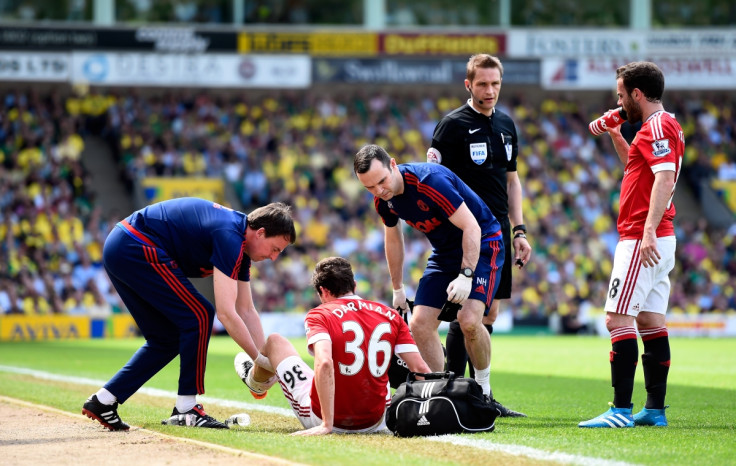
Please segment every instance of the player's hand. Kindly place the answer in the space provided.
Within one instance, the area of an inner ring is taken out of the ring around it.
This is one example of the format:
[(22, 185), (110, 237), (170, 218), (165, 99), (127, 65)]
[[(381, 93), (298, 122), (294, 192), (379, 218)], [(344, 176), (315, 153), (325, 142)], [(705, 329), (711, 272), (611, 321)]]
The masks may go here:
[(619, 125), (615, 126), (607, 127), (606, 130), (612, 138), (616, 136), (621, 136), (621, 127), (622, 126)]
[(332, 429), (327, 427), (324, 425), (319, 425), (305, 430), (294, 432), (289, 435), (294, 436), (309, 436), (326, 435), (331, 433)]
[(659, 263), (661, 256), (657, 248), (656, 235), (650, 235), (644, 234), (640, 248), (640, 258), (642, 266), (646, 268), (649, 267), (653, 267)]
[(468, 297), (470, 293), (472, 284), (472, 278), (464, 276), (463, 274), (459, 274), (457, 278), (450, 283), (446, 291), (448, 295), (448, 301), (455, 303), (462, 304)]
[(527, 239), (523, 237), (515, 237), (513, 240), (513, 245), (515, 253), (514, 264), (520, 269), (529, 262), (531, 255), (532, 250), (530, 245)]
[(408, 305), (404, 286), (403, 285), (398, 289), (393, 290), (393, 302), (392, 302), (394, 309), (401, 310), (402, 314), (407, 311)]

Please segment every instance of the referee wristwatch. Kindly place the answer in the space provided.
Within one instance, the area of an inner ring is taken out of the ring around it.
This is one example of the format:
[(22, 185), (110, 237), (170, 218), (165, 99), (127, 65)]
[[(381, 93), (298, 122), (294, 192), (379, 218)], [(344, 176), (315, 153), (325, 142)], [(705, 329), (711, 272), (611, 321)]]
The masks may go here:
[(512, 232), (513, 234), (514, 232), (514, 239), (519, 238), (526, 238), (526, 234), (527, 230), (525, 225), (524, 224), (520, 224), (513, 227)]
[(468, 267), (466, 267), (461, 270), (461, 274), (466, 277), (469, 278), (473, 278), (474, 274), (474, 270)]

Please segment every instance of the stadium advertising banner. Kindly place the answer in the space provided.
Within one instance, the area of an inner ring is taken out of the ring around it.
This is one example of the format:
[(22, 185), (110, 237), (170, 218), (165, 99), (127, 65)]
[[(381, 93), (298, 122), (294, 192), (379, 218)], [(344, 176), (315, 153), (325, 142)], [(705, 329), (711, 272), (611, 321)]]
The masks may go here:
[[(615, 72), (618, 67), (637, 59), (635, 58), (598, 58), (576, 59), (549, 58), (542, 60), (542, 87), (546, 89), (573, 90), (615, 90)], [(671, 57), (664, 58), (649, 57), (645, 59), (655, 63), (661, 68), (666, 78), (666, 89), (724, 89), (736, 89), (736, 58), (720, 57), (716, 58), (700, 57), (683, 58)]]
[(184, 197), (198, 197), (213, 201), (221, 204), (225, 204), (225, 192), (224, 183), (221, 178), (168, 177), (149, 177), (142, 179), (141, 184), (145, 198), (146, 204), (150, 204), (166, 200)]
[(466, 33), (441, 34), (437, 33), (402, 33), (332, 32), (299, 33), (285, 32), (241, 32), (238, 38), (238, 51), (242, 53), (303, 53), (318, 57), (352, 56), (353, 57), (385, 55), (396, 56), (447, 56), (460, 55), (467, 57), (481, 50), (488, 53), (501, 55), (505, 53), (506, 41), (506, 34)]
[[(701, 314), (692, 315), (688, 314), (668, 313), (666, 317), (666, 324), (670, 336), (685, 337), (732, 337), (736, 336), (736, 316), (721, 313)], [(600, 315), (595, 319), (594, 324), (596, 332), (599, 336), (607, 338), (610, 334), (606, 327), (604, 315)]]
[(0, 55), (0, 81), (21, 81), (44, 82), (67, 82), (69, 79), (69, 57), (67, 53), (15, 52), (2, 52)]
[(67, 339), (86, 339), (92, 335), (89, 316), (66, 316), (58, 315), (36, 316), (14, 315), (4, 315), (0, 321), (0, 341), (21, 341)]
[(563, 57), (569, 58), (602, 57), (628, 57), (633, 60), (652, 56), (673, 58), (708, 57), (736, 57), (736, 29), (692, 29), (645, 31), (632, 31), (627, 29), (595, 30), (548, 29), (536, 30), (513, 29), (508, 32), (507, 54), (511, 57), (536, 57), (540, 58)]
[(210, 51), (223, 52), (235, 52), (237, 47), (237, 34), (233, 32), (202, 31), (189, 27), (154, 27), (148, 26), (136, 28), (88, 28), (28, 27), (0, 26), (0, 49), (11, 49), (57, 51), (86, 50), (128, 50), (170, 52), (194, 52), (198, 53)]
[(307, 88), (311, 83), (311, 58), (303, 55), (284, 56), (264, 55), (245, 56), (236, 54), (191, 54), (100, 52), (73, 52), (72, 57), (71, 76), (72, 82), (84, 82), (94, 85), (161, 86), (251, 88)]
[[(445, 84), (462, 83), (466, 75), (467, 59), (338, 59), (318, 58), (313, 60), (313, 74), (312, 79), (314, 83), (361, 83), (384, 84)], [(504, 60), (504, 84), (529, 85), (540, 85), (540, 65), (538, 60)]]
[(305, 33), (291, 32), (241, 32), (238, 36), (238, 51), (245, 54), (254, 53), (287, 53), (308, 54), (312, 56), (375, 56), (378, 52), (378, 35), (374, 33), (322, 32)]
[(630, 30), (572, 30), (568, 29), (550, 30), (527, 30), (511, 29), (508, 34), (507, 54), (511, 57), (594, 57), (617, 56), (634, 56), (643, 53), (646, 41), (644, 33)]
[(387, 55), (415, 55), (419, 56), (434, 55), (462, 55), (467, 57), (480, 51), (494, 55), (504, 55), (506, 51), (506, 34), (475, 34), (469, 33), (463, 34), (455, 33), (451, 34), (429, 33), (387, 33), (379, 35), (379, 53)]
[(702, 30), (670, 30), (654, 31), (646, 33), (646, 51), (648, 55), (670, 57), (674, 55), (681, 56), (736, 56), (736, 29), (723, 29), (709, 28)]
[(134, 320), (131, 315), (126, 313), (127, 314), (119, 314), (111, 316), (106, 322), (107, 324), (107, 330), (105, 334), (106, 337), (119, 338), (130, 338), (139, 336), (140, 332)]
[(126, 313), (111, 316), (107, 319), (93, 318), (89, 316), (48, 315), (42, 316), (14, 315), (5, 315), (0, 318), (0, 341), (34, 341), (95, 338), (128, 338), (138, 336), (140, 332), (132, 316)]

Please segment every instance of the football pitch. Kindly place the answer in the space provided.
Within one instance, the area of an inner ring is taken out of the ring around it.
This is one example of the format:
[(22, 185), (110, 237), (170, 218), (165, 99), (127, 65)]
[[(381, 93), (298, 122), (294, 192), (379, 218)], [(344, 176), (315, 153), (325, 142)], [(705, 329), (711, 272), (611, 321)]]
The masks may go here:
[[(491, 382), (497, 399), (509, 407), (527, 414), (528, 418), (510, 419), (498, 418), (494, 433), (400, 440), (389, 435), (334, 435), (320, 438), (285, 435), (301, 428), (276, 384), (264, 400), (253, 400), (233, 370), (233, 357), (240, 349), (227, 337), (212, 338), (207, 362), (206, 395), (199, 397), (210, 415), (222, 420), (233, 413), (248, 412), (253, 423), (244, 429), (225, 431), (162, 426), (159, 421), (168, 417), (175, 402), (178, 373), (177, 358), (118, 409), (122, 418), (130, 424), (165, 433), (308, 464), (475, 464), (499, 462), (498, 458), (514, 457), (514, 464), (566, 463), (571, 464), (646, 464), (657, 465), (692, 464), (734, 464), (736, 452), (736, 339), (671, 338), (672, 360), (667, 397), (669, 428), (639, 427), (632, 429), (579, 429), (576, 424), (606, 411), (612, 396), (608, 358), (610, 341), (598, 337), (526, 336), (494, 335)], [(120, 368), (142, 343), (140, 339), (0, 343), (0, 394), (78, 414), (85, 399)], [(635, 412), (641, 408), (646, 398), (642, 372), (639, 366), (633, 400)], [(292, 340), (309, 363), (303, 338)]]

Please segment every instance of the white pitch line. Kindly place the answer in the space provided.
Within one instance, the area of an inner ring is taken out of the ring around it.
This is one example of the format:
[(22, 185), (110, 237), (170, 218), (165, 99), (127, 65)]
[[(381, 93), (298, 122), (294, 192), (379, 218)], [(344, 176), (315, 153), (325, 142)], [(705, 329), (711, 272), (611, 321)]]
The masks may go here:
[[(0, 365), (0, 371), (28, 375), (47, 380), (102, 387), (107, 381), (74, 376), (60, 375), (42, 371), (19, 367)], [(197, 398), (204, 403), (216, 404), (220, 406), (241, 409), (246, 409), (285, 416), (294, 416), (294, 412), (290, 409), (218, 398), (205, 396), (201, 396)], [(160, 389), (147, 387), (143, 387), (135, 393), (139, 393), (151, 396), (165, 398), (176, 398), (177, 394), (176, 392)]]
[(472, 439), (466, 436), (445, 435), (441, 436), (426, 437), (426, 440), (443, 443), (448, 443), (453, 445), (470, 447), (538, 460), (555, 462), (585, 466), (632, 466), (633, 463), (624, 462), (584, 456), (556, 451), (548, 451), (519, 445), (509, 444), (502, 444), (483, 439)]
[[(632, 466), (633, 463), (622, 462), (555, 451), (549, 451), (520, 445), (495, 443), (489, 440), (470, 438), (466, 436), (444, 435), (446, 436), (426, 437), (425, 440), (491, 451), (543, 461), (547, 461), (584, 466)], [(108, 381), (73, 376), (61, 375), (20, 367), (0, 365), (0, 371), (34, 376), (41, 379), (101, 387)], [(200, 396), (200, 400), (206, 403), (215, 404), (220, 406), (246, 410), (251, 410), (284, 416), (293, 417), (295, 413), (290, 409), (204, 396)], [(153, 388), (143, 387), (136, 392), (157, 397), (173, 398), (177, 396), (176, 392)]]

